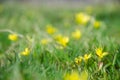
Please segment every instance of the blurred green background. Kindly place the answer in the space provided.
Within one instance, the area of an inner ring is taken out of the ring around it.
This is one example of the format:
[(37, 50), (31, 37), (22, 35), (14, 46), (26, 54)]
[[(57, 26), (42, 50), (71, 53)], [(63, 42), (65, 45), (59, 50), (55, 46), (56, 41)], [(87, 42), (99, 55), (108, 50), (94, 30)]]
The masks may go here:
[[(2, 15), (2, 13), (1, 13), (1, 17), (0, 19), (2, 19), (2, 17), (9, 17), (9, 20), (12, 17), (19, 18), (20, 15), (17, 15), (16, 12), (18, 12), (18, 14), (24, 14), (25, 10), (27, 13), (25, 14), (33, 15), (33, 18), (32, 16), (28, 18), (34, 19), (35, 11), (37, 15), (37, 13), (34, 9), (32, 12), (32, 8), (35, 9), (36, 9), (44, 16), (46, 16), (52, 19), (51, 21), (54, 20), (58, 20), (55, 18), (61, 18), (62, 15), (62, 18), (64, 14), (68, 16), (72, 14), (73, 13), (81, 11), (86, 11), (86, 8), (91, 7), (92, 9), (92, 15), (98, 17), (96, 18), (102, 21), (106, 21), (105, 22), (107, 25), (108, 31), (106, 31), (109, 36), (111, 37), (115, 37), (116, 40), (119, 44), (120, 42), (120, 11), (120, 5), (119, 7), (120, 0), (0, 0), (0, 3), (4, 5), (6, 10), (5, 12), (4, 10), (5, 16)], [(0, 28), (5, 28), (9, 27), (7, 26), (3, 25), (5, 26), (0, 26)], [(16, 8), (16, 7), (19, 7), (17, 11)], [(0, 23), (2, 24), (2, 20)], [(49, 16), (47, 15), (48, 13), (49, 15)], [(54, 11), (54, 15), (53, 13)], [(1, 9), (2, 11), (2, 8)], [(29, 11), (26, 11), (27, 10)]]

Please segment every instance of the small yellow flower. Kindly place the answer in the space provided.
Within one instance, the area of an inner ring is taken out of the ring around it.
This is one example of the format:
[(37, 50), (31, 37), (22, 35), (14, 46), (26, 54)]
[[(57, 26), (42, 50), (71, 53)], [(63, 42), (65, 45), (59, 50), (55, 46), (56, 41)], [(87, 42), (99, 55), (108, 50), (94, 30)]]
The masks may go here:
[(72, 37), (77, 40), (81, 38), (81, 31), (80, 30), (76, 30), (76, 31), (72, 33)]
[(99, 21), (95, 21), (93, 25), (94, 25), (94, 28), (99, 28), (101, 26), (101, 22)]
[(46, 30), (48, 34), (53, 34), (57, 31), (56, 28), (55, 28), (51, 25), (50, 24), (46, 26)]
[(48, 39), (42, 39), (40, 42), (41, 44), (46, 45), (51, 41)]
[(65, 47), (66, 47), (68, 42), (69, 42), (69, 37), (64, 37), (58, 42)]
[(17, 41), (18, 39), (18, 35), (16, 34), (9, 34), (8, 37), (11, 41)]
[(82, 57), (80, 56), (77, 58), (75, 58), (75, 62), (76, 64), (80, 64), (82, 61)]
[(79, 59), (77, 58), (75, 58), (75, 63), (78, 64), (79, 64)]
[(59, 34), (56, 38), (55, 36), (55, 39), (58, 43), (64, 47), (66, 47), (69, 41), (69, 37), (64, 36), (60, 35)]
[(76, 14), (75, 19), (76, 17), (76, 22), (79, 24), (85, 25), (89, 22), (91, 17), (90, 16), (86, 14), (81, 12), (81, 13)]
[(89, 61), (87, 60), (91, 58), (91, 54), (85, 54), (83, 58), (85, 62)]
[(100, 59), (109, 54), (107, 53), (109, 52), (103, 52), (103, 49), (102, 48), (98, 48), (95, 50), (97, 55)]
[(28, 48), (24, 48), (26, 49), (22, 52), (21, 51), (21, 55), (26, 56), (28, 56), (30, 54), (30, 50)]

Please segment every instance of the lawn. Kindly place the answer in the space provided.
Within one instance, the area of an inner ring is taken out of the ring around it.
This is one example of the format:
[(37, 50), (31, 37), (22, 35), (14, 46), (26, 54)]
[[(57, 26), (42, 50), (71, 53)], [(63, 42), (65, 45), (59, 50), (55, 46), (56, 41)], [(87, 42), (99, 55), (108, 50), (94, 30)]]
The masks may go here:
[(0, 80), (120, 80), (120, 29), (119, 24), (120, 26), (120, 15), (119, 6), (94, 6), (96, 7), (89, 6), (85, 8), (71, 8), (73, 9), (67, 8), (50, 8), (42, 7), (42, 8), (23, 5), (11, 5), (1, 4), (0, 7)]

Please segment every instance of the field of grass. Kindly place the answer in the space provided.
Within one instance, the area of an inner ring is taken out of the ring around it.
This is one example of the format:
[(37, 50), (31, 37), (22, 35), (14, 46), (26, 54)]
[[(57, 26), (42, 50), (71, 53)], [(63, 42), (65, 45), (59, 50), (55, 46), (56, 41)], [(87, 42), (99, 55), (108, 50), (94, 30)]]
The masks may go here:
[(114, 7), (110, 6), (106, 7), (90, 7), (77, 9), (61, 8), (54, 9), (50, 8), (42, 8), (30, 7), (23, 5), (14, 6), (4, 5), (0, 5), (0, 80), (120, 80), (120, 26), (119, 28), (120, 22), (120, 14), (119, 7)]

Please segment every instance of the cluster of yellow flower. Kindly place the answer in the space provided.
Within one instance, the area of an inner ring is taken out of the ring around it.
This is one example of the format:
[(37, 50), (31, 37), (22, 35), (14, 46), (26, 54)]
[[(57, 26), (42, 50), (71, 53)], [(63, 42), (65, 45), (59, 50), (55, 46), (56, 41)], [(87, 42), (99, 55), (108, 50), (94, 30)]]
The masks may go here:
[[(85, 13), (81, 12), (79, 13), (77, 13), (75, 17), (77, 24), (80, 24), (85, 26), (91, 21), (93, 17), (92, 17), (89, 15)], [(101, 22), (99, 21), (97, 21), (94, 19), (93, 23), (92, 23), (94, 27), (95, 28), (99, 28), (101, 26)]]
[(82, 57), (82, 56), (77, 57), (79, 58), (75, 58), (75, 62), (77, 65), (81, 63), (83, 59), (85, 62), (89, 61), (87, 60), (91, 58), (91, 54), (86, 54)]
[[(82, 61), (83, 59), (86, 63), (92, 56), (92, 54), (86, 54), (83, 56), (84, 57), (80, 56), (76, 58), (75, 57), (75, 62), (78, 66)], [(97, 48), (96, 50), (95, 48), (96, 55), (97, 55), (99, 59), (101, 59), (105, 56), (108, 55), (108, 52), (103, 52), (103, 48)]]
[[(47, 25), (46, 26), (46, 32), (53, 37), (51, 38), (53, 39), (45, 38), (41, 39), (40, 43), (44, 45), (46, 45), (52, 41), (54, 40), (64, 48), (67, 47), (68, 42), (69, 44), (70, 38), (71, 38), (75, 40), (79, 40), (81, 38), (82, 34), (81, 30), (77, 29), (76, 30), (72, 32), (70, 36), (63, 36), (62, 34), (58, 34), (58, 29), (53, 26), (54, 25), (49, 24)], [(75, 18), (77, 23), (80, 24), (84, 25), (85, 26), (86, 25), (91, 21), (92, 17), (85, 13), (81, 12), (77, 14), (76, 13)], [(99, 28), (101, 26), (101, 22), (99, 21), (94, 20), (93, 22), (93, 26), (96, 28)]]
[[(46, 25), (46, 27), (45, 31), (49, 37), (45, 38), (43, 38), (40, 40), (40, 44), (45, 45), (49, 44), (50, 42), (54, 41), (53, 45), (54, 44), (60, 46), (61, 49), (66, 48), (72, 39), (76, 41), (80, 40), (83, 34), (81, 30), (82, 29), (77, 29), (73, 30), (70, 34), (70, 37), (69, 35), (65, 35), (58, 32), (59, 30), (52, 25), (51, 24), (47, 24), (49, 25)], [(85, 26), (90, 23), (92, 23), (92, 26), (97, 29), (101, 27), (102, 23), (99, 21), (94, 19), (93, 18), (93, 17), (85, 13), (81, 12), (75, 15), (75, 19), (77, 24)], [(85, 71), (83, 71), (80, 75), (79, 72), (75, 71), (71, 72), (70, 74), (68, 73), (65, 75), (64, 80), (87, 80), (88, 78), (88, 73)], [(90, 54), (92, 53), (89, 53), (85, 54), (83, 56), (79, 56), (74, 59), (74, 65), (77, 66), (75, 65), (79, 65), (83, 62), (82, 61), (87, 64), (87, 62), (93, 58), (94, 58), (94, 55)], [(104, 49), (100, 47), (100, 48), (95, 49), (95, 53), (96, 53), (98, 59), (100, 60), (107, 55), (108, 55), (108, 52), (104, 52), (103, 50)], [(9, 40), (13, 41), (17, 41), (19, 39), (19, 35), (14, 33), (13, 34), (9, 34), (8, 37)], [(31, 50), (30, 48), (26, 48), (22, 51), (20, 51), (20, 55), (22, 56), (26, 56), (30, 55)], [(29, 39), (29, 41), (33, 42), (32, 41), (32, 40)], [(101, 63), (100, 67), (101, 69), (101, 65), (104, 65)], [(93, 21), (91, 20), (93, 19)]]
[[(70, 42), (70, 38), (74, 39), (75, 40), (79, 40), (81, 38), (82, 34), (81, 30), (77, 29), (73, 31), (72, 32), (70, 36), (66, 36), (61, 34), (58, 34), (57, 30), (58, 32), (57, 27), (56, 29), (53, 25), (49, 24), (47, 25), (46, 26), (46, 32), (53, 37), (51, 38), (53, 39), (47, 38), (45, 38), (41, 39), (40, 43), (43, 45), (47, 45), (49, 43), (54, 40), (54, 41), (62, 47), (62, 49), (67, 47), (68, 43)], [(77, 14), (76, 13), (75, 18), (77, 23), (80, 24), (84, 25), (84, 26), (88, 24), (92, 18), (93, 17), (88, 15), (88, 14), (81, 12)], [(82, 60), (83, 59), (86, 63), (90, 57), (91, 59), (91, 54), (85, 54), (84, 57), (81, 57), (75, 58), (75, 61), (78, 65)], [(101, 58), (106, 55), (108, 54), (106, 52), (102, 52), (102, 49), (96, 49), (96, 54)], [(11, 41), (17, 41), (19, 37), (18, 35), (13, 33), (14, 34), (9, 34), (8, 37)], [(99, 21), (94, 20), (93, 22), (93, 26), (96, 28), (99, 28), (101, 26), (101, 22)], [(29, 53), (29, 49), (27, 48), (26, 47), (25, 51), (22, 52), (23, 55), (28, 55)]]
[[(49, 34), (53, 36), (53, 39), (55, 39), (55, 40), (58, 44), (62, 45), (63, 47), (66, 47), (69, 41), (71, 41), (69, 40), (70, 38), (69, 36), (63, 36), (62, 34), (57, 34), (57, 35), (54, 35), (57, 30), (57, 29), (53, 27), (52, 25), (48, 25), (46, 26), (47, 27), (46, 30), (48, 34)], [(79, 29), (77, 29), (71, 33), (71, 36), (73, 39), (78, 40), (81, 38), (82, 34), (81, 31)], [(47, 44), (49, 42), (47, 39), (45, 40), (45, 39), (41, 40), (41, 42), (42, 44)], [(54, 35), (54, 36), (53, 35)]]
[[(12, 41), (17, 41), (19, 36), (16, 34), (9, 34), (8, 36), (8, 40), (9, 39)], [(25, 50), (20, 53), (20, 54), (24, 56), (28, 56), (30, 52), (31, 51), (27, 48), (25, 48)]]
[[(46, 45), (53, 40), (54, 40), (60, 45), (65, 48), (70, 40), (68, 39), (70, 39), (69, 36), (64, 36), (61, 34), (55, 34), (56, 31), (57, 33), (57, 29), (55, 28), (51, 25), (47, 25), (46, 28), (46, 32), (51, 35), (52, 35), (52, 40), (51, 40), (47, 38), (41, 39), (40, 43), (44, 45)], [(77, 40), (81, 38), (81, 34), (80, 30), (75, 30), (75, 31), (70, 34), (72, 34), (72, 38), (76, 39)]]

